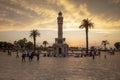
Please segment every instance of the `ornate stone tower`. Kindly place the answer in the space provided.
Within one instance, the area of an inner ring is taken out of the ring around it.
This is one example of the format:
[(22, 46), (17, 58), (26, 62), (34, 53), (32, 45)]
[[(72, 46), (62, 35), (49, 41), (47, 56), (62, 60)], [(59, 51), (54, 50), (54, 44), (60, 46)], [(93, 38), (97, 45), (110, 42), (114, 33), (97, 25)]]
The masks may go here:
[(55, 38), (55, 43), (53, 44), (54, 50), (54, 54), (56, 54), (58, 56), (63, 56), (67, 54), (68, 52), (68, 46), (65, 42), (65, 38), (63, 38), (63, 21), (62, 12), (59, 12), (58, 15), (57, 19), (58, 27), (58, 38)]

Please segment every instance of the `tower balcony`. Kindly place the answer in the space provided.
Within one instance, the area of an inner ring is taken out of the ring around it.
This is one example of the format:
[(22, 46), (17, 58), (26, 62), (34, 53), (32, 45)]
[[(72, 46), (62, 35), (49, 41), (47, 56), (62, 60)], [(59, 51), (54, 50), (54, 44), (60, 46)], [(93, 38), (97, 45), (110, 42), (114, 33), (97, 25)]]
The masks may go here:
[(61, 44), (65, 42), (65, 38), (55, 38), (55, 43), (57, 43)]

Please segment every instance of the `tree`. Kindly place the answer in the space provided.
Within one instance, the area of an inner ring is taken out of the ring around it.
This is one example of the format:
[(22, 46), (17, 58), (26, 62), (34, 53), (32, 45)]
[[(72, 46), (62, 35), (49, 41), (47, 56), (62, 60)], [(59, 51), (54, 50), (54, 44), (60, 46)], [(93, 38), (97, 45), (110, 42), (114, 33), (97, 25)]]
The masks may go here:
[(35, 54), (36, 44), (36, 37), (41, 35), (40, 34), (38, 31), (39, 30), (31, 30), (30, 33), (30, 37), (32, 37), (34, 42), (34, 52)]
[(101, 44), (102, 46), (103, 44), (105, 51), (107, 49), (106, 45), (110, 43), (106, 40), (103, 40)]
[(7, 41), (7, 47), (8, 49), (12, 49), (13, 48), (13, 44), (12, 43), (8, 43)]
[(24, 43), (27, 43), (27, 39), (25, 38), (23, 38)]
[(44, 48), (46, 51), (46, 47), (48, 43), (47, 41), (43, 41)]
[[(17, 41), (14, 41), (15, 46), (18, 48), (20, 45), (21, 48), (25, 48), (27, 41), (27, 40), (28, 39), (24, 38)], [(18, 47), (18, 45), (19, 45), (19, 46)]]
[(120, 48), (120, 42), (117, 42), (114, 44), (115, 48), (119, 50)]
[(82, 24), (78, 27), (83, 29), (84, 28), (85, 28), (86, 36), (86, 52), (88, 55), (88, 46), (89, 48), (88, 40), (89, 42), (88, 37), (88, 33), (89, 29), (93, 28), (94, 26), (94, 25), (91, 21), (91, 19), (90, 21), (87, 17), (87, 19), (83, 19), (82, 22)]
[(0, 42), (0, 49), (12, 49), (13, 48), (13, 44), (8, 42)]
[(26, 43), (26, 48), (29, 49), (33, 49), (33, 43), (30, 41)]

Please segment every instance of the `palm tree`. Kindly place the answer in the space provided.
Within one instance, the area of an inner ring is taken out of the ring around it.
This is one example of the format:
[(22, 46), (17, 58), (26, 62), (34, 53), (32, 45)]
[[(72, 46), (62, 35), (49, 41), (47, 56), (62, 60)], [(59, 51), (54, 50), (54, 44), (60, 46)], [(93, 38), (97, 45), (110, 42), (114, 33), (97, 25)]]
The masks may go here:
[(110, 43), (106, 40), (103, 40), (101, 43), (101, 45), (103, 45), (106, 51), (106, 48), (107, 50), (106, 45)]
[(83, 19), (82, 22), (82, 24), (78, 27), (81, 28), (85, 28), (86, 36), (86, 54), (88, 54), (88, 33), (89, 29), (93, 28), (94, 26), (94, 25), (91, 21), (91, 19), (90, 21), (87, 17), (87, 19)]
[(47, 41), (43, 41), (44, 48), (45, 50), (48, 43)]
[(36, 44), (36, 37), (41, 35), (40, 34), (38, 31), (39, 30), (31, 30), (30, 33), (30, 37), (32, 37), (34, 42), (34, 52), (35, 54)]

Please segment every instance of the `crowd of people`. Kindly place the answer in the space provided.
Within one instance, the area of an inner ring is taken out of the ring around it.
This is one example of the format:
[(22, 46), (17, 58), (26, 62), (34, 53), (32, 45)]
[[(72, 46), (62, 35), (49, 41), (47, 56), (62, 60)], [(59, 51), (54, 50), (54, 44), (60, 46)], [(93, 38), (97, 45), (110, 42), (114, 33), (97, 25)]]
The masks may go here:
[[(17, 58), (21, 57), (23, 63), (24, 61), (25, 63), (27, 57), (29, 61), (32, 61), (35, 56), (37, 59), (37, 61), (39, 61), (40, 55), (40, 50), (32, 51), (34, 50), (23, 50), (21, 51), (15, 50), (16, 55), (16, 59)], [(12, 51), (10, 50), (8, 50), (8, 55), (12, 56), (10, 55), (12, 55)]]
[[(89, 53), (90, 57), (91, 55), (94, 61), (95, 57), (95, 56), (99, 56), (100, 58), (101, 52), (101, 51), (96, 49), (93, 47), (92, 46)], [(112, 55), (116, 54), (115, 53), (115, 50), (111, 48), (110, 49), (109, 51), (108, 49), (108, 53)], [(105, 60), (107, 57), (105, 53), (104, 56)]]
[[(16, 58), (17, 58), (21, 57), (22, 61), (23, 62), (27, 61), (25, 60), (32, 61), (35, 56), (38, 62), (40, 58), (40, 52), (41, 54), (40, 50), (32, 51), (34, 50), (24, 50), (20, 51), (16, 50), (15, 52), (16, 54)], [(91, 56), (94, 61), (95, 57), (95, 56), (99, 56), (99, 58), (101, 54), (101, 50), (98, 50), (93, 47), (91, 47), (89, 51), (89, 55), (88, 53), (87, 55), (82, 53), (81, 52), (80, 57), (86, 56), (84, 57), (88, 56)], [(107, 51), (112, 55), (114, 55), (115, 54), (114, 49), (110, 48), (111, 49)], [(50, 57), (50, 55), (46, 53), (46, 54), (43, 55), (43, 57), (47, 57), (45, 56)], [(8, 55), (12, 56), (10, 55), (12, 55), (10, 50), (8, 50)], [(107, 57), (105, 53), (104, 56), (105, 60)], [(55, 55), (54, 57), (56, 57)], [(21, 54), (20, 55), (20, 53), (21, 53)], [(78, 56), (77, 55), (77, 57), (78, 57)], [(27, 58), (27, 59), (26, 60), (26, 58)]]
[[(81, 51), (81, 53), (74, 54), (76, 55), (73, 57), (86, 57), (87, 56), (92, 57), (93, 61), (97, 55), (98, 56), (100, 57), (101, 56), (101, 52), (102, 50), (94, 48), (96, 47), (91, 47), (88, 52), (88, 53), (87, 55), (86, 51)], [(107, 59), (107, 57), (106, 53), (111, 54), (109, 55), (114, 55), (115, 53), (115, 49), (111, 48), (108, 50), (104, 50), (105, 54), (104, 52), (104, 58)]]
[[(22, 62), (25, 62), (26, 61), (26, 57), (28, 57), (29, 61), (32, 61), (35, 55), (37, 57), (37, 61), (39, 61), (40, 51), (39, 50), (37, 51), (33, 51), (27, 50), (29, 51), (22, 50)], [(17, 56), (16, 55), (16, 57), (17, 57)]]

